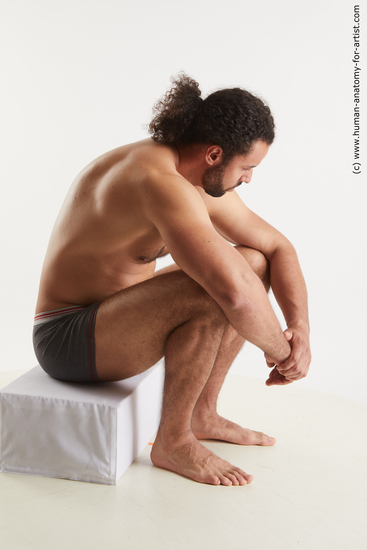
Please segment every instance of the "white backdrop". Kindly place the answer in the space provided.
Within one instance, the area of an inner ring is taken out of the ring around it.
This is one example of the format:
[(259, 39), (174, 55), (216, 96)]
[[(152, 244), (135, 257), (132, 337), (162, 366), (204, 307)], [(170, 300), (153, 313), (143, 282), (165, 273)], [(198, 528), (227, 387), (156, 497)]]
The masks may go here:
[[(241, 86), (263, 97), (272, 109), (277, 125), (277, 138), (263, 164), (255, 170), (252, 183), (239, 191), (247, 205), (283, 232), (296, 246), (308, 286), (312, 332), (313, 364), (308, 378), (296, 384), (336, 394), (367, 404), (366, 381), (366, 301), (364, 283), (366, 225), (365, 221), (367, 157), (360, 176), (353, 174), (353, 8), (355, 1), (310, 0), (306, 2), (230, 0), (190, 0), (177, 4), (169, 0), (63, 0), (9, 0), (0, 7), (0, 41), (2, 61), (1, 112), (1, 256), (1, 370), (29, 369), (36, 364), (31, 342), (31, 328), (42, 263), (52, 226), (68, 188), (77, 173), (93, 158), (112, 148), (148, 136), (143, 126), (150, 121), (152, 103), (170, 86), (169, 77), (182, 69), (199, 81), (204, 95), (221, 87)], [(247, 344), (231, 371), (265, 379), (267, 370), (260, 351)], [(367, 14), (365, 0), (359, 3), (362, 23)], [(361, 125), (366, 135), (366, 118)], [(361, 36), (367, 43), (367, 32)]]

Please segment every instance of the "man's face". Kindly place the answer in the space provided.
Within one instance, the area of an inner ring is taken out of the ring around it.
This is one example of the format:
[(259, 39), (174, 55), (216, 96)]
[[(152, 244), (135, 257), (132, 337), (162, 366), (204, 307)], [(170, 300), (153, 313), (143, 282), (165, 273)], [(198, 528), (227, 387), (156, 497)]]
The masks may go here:
[(259, 140), (254, 145), (252, 149), (248, 154), (235, 156), (227, 163), (223, 163), (207, 168), (203, 174), (201, 183), (203, 188), (206, 193), (214, 197), (221, 197), (226, 193), (232, 191), (237, 187), (243, 183), (248, 183), (251, 181), (253, 170), (265, 157), (269, 149), (269, 145), (264, 142)]
[(202, 186), (206, 193), (213, 197), (220, 197), (225, 194), (224, 185), (223, 181), (226, 168), (226, 165), (222, 164), (215, 166), (207, 168), (204, 173), (202, 177)]

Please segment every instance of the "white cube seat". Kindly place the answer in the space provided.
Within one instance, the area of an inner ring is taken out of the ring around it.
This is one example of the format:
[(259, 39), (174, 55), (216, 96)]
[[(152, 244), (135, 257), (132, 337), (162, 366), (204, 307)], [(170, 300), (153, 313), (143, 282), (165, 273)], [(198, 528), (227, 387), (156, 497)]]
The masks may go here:
[(34, 475), (114, 485), (155, 433), (159, 426), (163, 388), (164, 364), (163, 359), (148, 371), (120, 382), (89, 384), (80, 384), (58, 381), (47, 375), (40, 366), (33, 368), (0, 391), (0, 472)]

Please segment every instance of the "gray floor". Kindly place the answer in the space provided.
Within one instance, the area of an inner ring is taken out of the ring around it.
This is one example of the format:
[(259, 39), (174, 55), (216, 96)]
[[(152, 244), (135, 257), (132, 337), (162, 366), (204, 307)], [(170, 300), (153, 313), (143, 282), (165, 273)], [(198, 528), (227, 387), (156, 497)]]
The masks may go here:
[[(262, 380), (229, 374), (220, 398), (220, 413), (247, 427), (263, 431), (277, 438), (277, 443), (273, 448), (244, 447), (217, 442), (204, 442), (211, 450), (254, 475), (253, 484), (243, 487), (215, 487), (202, 485), (151, 465), (148, 445), (119, 481), (117, 487), (0, 473), (0, 544), (5, 550), (114, 549), (221, 550), (299, 550), (363, 550), (367, 550), (367, 407), (323, 393), (297, 388), (296, 384), (282, 388), (266, 388)], [(0, 387), (4, 387), (23, 372), (0, 373)]]

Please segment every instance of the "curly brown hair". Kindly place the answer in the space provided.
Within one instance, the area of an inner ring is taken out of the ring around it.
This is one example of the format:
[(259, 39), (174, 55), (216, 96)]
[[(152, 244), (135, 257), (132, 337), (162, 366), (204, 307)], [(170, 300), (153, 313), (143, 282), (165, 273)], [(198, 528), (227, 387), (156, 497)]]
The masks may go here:
[(274, 139), (274, 121), (269, 107), (260, 99), (249, 92), (240, 88), (221, 89), (211, 94), (203, 101), (198, 83), (184, 73), (180, 73), (177, 77), (170, 78), (173, 86), (155, 105), (153, 109), (153, 118), (149, 125), (149, 132), (155, 141), (180, 144), (200, 144), (219, 145), (223, 150), (224, 157), (227, 162), (234, 156), (248, 153), (256, 141), (261, 140), (270, 145)]

